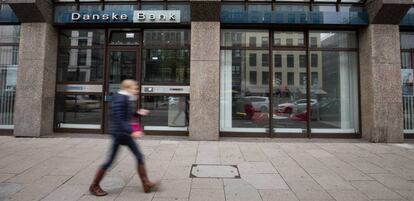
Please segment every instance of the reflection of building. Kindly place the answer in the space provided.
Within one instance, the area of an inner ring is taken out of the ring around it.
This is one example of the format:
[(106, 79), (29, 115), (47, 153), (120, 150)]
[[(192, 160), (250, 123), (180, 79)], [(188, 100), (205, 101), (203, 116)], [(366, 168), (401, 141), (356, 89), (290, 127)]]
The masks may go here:
[[(273, 70), (274, 74), (273, 79), (274, 86), (278, 89), (286, 89), (290, 91), (298, 91), (303, 94), (306, 93), (306, 80), (307, 73), (306, 52), (301, 50), (297, 51), (291, 51), (279, 50), (275, 47), (271, 58), (269, 58), (268, 50), (247, 50), (245, 54), (245, 71), (241, 71), (246, 78), (246, 83), (240, 85), (246, 88), (243, 90), (256, 95), (268, 93), (269, 79), (270, 78), (269, 71), (270, 59), (272, 59)], [(311, 69), (311, 77), (310, 79), (312, 88), (322, 88), (323, 83), (322, 74), (322, 58), (320, 52), (311, 53), (309, 57)], [(300, 46), (304, 47), (303, 34), (290, 32), (285, 32), (276, 34), (275, 35), (274, 45), (286, 48)], [(267, 31), (260, 35), (254, 34), (247, 32), (244, 40), (248, 47), (256, 48), (261, 47), (267, 48), (269, 44)], [(320, 37), (315, 37), (315, 43), (320, 45)]]
[[(68, 71), (68, 76), (75, 80), (80, 80), (91, 81), (91, 71), (93, 70), (92, 61), (92, 49), (71, 49), (69, 53), (69, 63), (67, 71)], [(79, 47), (86, 46), (92, 46), (93, 40), (93, 32), (87, 32), (71, 31), (70, 42), (70, 46), (74, 47), (79, 46)], [(80, 33), (87, 34), (82, 36)]]

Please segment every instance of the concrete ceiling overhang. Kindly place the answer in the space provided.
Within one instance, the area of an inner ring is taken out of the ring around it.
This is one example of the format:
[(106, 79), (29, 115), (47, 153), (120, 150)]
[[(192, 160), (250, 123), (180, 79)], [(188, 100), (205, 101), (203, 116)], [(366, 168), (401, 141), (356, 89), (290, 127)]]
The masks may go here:
[(52, 0), (5, 0), (6, 4), (7, 2), (13, 10), (16, 15), (19, 19), (20, 22), (24, 23), (47, 22), (52, 23), (53, 21), (53, 4)]
[(408, 11), (412, 6), (413, 2), (412, 0), (367, 0), (365, 4), (365, 7), (369, 15), (370, 21), (370, 23), (375, 24), (400, 24), (401, 21)]

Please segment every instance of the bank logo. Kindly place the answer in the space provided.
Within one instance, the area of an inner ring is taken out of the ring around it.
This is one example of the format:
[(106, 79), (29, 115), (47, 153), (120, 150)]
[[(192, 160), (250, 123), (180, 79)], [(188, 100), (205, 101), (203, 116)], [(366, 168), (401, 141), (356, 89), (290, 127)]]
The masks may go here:
[(137, 10), (132, 13), (127, 14), (125, 13), (109, 12), (88, 14), (90, 13), (71, 13), (71, 22), (87, 22), (91, 23), (108, 22), (141, 23), (180, 23), (181, 14), (179, 10)]

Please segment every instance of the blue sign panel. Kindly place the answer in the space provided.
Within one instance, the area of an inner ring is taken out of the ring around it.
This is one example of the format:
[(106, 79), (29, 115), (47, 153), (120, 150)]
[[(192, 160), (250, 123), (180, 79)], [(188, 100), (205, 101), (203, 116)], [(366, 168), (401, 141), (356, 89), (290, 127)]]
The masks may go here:
[(268, 24), (319, 24), (342, 25), (368, 25), (369, 21), (368, 18), (368, 14), (365, 12), (326, 12), (304, 11), (300, 11), (296, 12), (292, 11), (221, 11), (221, 23), (245, 23)]
[(2, 5), (2, 8), (0, 10), (0, 23), (18, 23), (19, 21), (17, 17), (14, 13), (10, 6), (8, 5)]
[(137, 10), (135, 5), (127, 5), (111, 6), (107, 6), (105, 10), (101, 10), (98, 8), (94, 9), (86, 8), (78, 10), (73, 6), (55, 6), (55, 23), (60, 24), (64, 24), (68, 23), (75, 24), (87, 24), (128, 23), (171, 23), (190, 22), (190, 17), (189, 6), (186, 5), (173, 7), (168, 7), (172, 10), (161, 10), (157, 9), (141, 10)]

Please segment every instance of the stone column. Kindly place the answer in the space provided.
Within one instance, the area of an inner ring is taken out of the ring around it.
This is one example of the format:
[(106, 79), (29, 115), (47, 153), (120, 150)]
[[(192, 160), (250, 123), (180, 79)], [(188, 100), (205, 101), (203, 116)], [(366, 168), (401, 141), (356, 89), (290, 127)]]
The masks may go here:
[(55, 94), (56, 67), (57, 63), (57, 49), (58, 35), (56, 29), (52, 26), (53, 16), (53, 2), (50, 0), (8, 0), (8, 2), (18, 17), (21, 23), (21, 31), (19, 51), (19, 66), (17, 76), (17, 84), (14, 117), (14, 135), (25, 137), (36, 137), (53, 133), (54, 108)]
[(373, 24), (360, 32), (360, 73), (362, 133), (363, 138), (373, 142), (399, 142), (403, 141), (403, 111), (400, 68), (401, 68), (400, 51), (400, 46), (399, 25), (385, 25)]
[(405, 14), (411, 6), (412, 0), (391, 1), (387, 0), (368, 0), (366, 6), (370, 19), (370, 25), (359, 32), (360, 61), (361, 119), (361, 129), (362, 137), (372, 142), (402, 142), (404, 138), (403, 131), (403, 117), (401, 79), (401, 75), (400, 71), (401, 65), (399, 23)]
[(48, 134), (53, 133), (54, 106), (55, 94), (56, 67), (57, 61), (57, 33), (51, 25), (47, 23), (21, 23), (21, 32), (19, 52), (19, 66), (17, 76), (17, 85), (14, 118), (14, 136), (24, 136), (37, 137)]
[(191, 87), (190, 96), (190, 116), (189, 135), (191, 140), (219, 140), (219, 110), (220, 66), (219, 60), (220, 42), (220, 24), (219, 20), (220, 14), (220, 2), (191, 2), (192, 13), (191, 32), (191, 42), (190, 83)]

